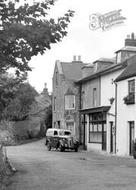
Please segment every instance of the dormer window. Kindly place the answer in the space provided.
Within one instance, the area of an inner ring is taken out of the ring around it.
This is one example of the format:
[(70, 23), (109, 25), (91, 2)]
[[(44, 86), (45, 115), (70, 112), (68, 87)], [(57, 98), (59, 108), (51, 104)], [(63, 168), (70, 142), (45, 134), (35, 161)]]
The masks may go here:
[(116, 52), (116, 59), (117, 63), (120, 63), (125, 61), (129, 58), (135, 55), (136, 55), (136, 47), (127, 46), (123, 48)]
[(117, 63), (121, 63), (121, 52), (120, 50), (117, 54)]

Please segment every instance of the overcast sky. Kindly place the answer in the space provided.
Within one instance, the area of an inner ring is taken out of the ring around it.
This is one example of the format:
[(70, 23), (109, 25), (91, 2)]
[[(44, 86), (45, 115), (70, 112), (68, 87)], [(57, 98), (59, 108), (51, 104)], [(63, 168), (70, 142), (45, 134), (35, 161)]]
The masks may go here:
[[(40, 91), (44, 88), (44, 83), (47, 83), (47, 87), (51, 93), (52, 89), (52, 80), (55, 63), (56, 60), (65, 61), (72, 61), (74, 55), (81, 55), (82, 61), (88, 63), (92, 62), (101, 57), (105, 57), (110, 58), (115, 57), (114, 52), (123, 47), (124, 45), (124, 39), (126, 38), (127, 34), (131, 34), (132, 32), (136, 32), (136, 26), (135, 21), (136, 15), (135, 0), (93, 0), (95, 1), (89, 0), (57, 0), (54, 7), (53, 5), (50, 12), (51, 16), (55, 18), (63, 15), (66, 11), (70, 9), (75, 11), (75, 15), (68, 27), (68, 33), (66, 37), (61, 40), (63, 41), (59, 43), (52, 46), (51, 50), (46, 51), (45, 54), (46, 55), (34, 57), (29, 64), (33, 67), (33, 71), (29, 75), (29, 81), (36, 89), (36, 90)], [(89, 16), (95, 13), (105, 14), (111, 11), (117, 10), (121, 8), (121, 15), (126, 17), (124, 24), (117, 27), (113, 27), (106, 31), (101, 30), (103, 29), (98, 29), (94, 31), (90, 30), (89, 25), (90, 23)]]

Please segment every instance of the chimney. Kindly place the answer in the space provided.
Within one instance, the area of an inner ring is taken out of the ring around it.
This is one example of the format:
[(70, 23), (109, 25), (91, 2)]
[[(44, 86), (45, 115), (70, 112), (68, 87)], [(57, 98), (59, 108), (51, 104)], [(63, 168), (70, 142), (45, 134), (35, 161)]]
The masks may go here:
[(81, 57), (82, 56), (78, 55), (78, 61), (81, 62)]
[(81, 56), (79, 54), (78, 56), (74, 55), (73, 57), (73, 61), (71, 62), (83, 62), (81, 60)]
[(134, 37), (134, 33), (131, 34), (131, 39), (133, 39), (134, 41), (135, 35)]
[(74, 55), (73, 58), (73, 62), (76, 62), (76, 55)]
[(135, 34), (133, 32), (130, 37), (130, 35), (127, 35), (127, 38), (125, 40), (125, 46), (131, 46), (136, 47), (136, 41)]
[(127, 35), (127, 39), (130, 39), (131, 38), (129, 34)]

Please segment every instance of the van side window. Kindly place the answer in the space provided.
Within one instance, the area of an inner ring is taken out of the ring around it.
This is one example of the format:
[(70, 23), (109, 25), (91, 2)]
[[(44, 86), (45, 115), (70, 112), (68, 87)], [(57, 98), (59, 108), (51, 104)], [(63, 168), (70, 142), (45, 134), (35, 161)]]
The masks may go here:
[(54, 131), (54, 135), (58, 135), (58, 132), (56, 131)]

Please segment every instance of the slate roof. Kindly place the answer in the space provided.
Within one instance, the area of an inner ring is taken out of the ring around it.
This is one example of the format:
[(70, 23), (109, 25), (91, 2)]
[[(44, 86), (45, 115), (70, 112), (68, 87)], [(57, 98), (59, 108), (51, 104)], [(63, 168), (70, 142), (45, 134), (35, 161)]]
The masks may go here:
[(79, 80), (82, 76), (82, 68), (85, 64), (82, 62), (60, 62), (61, 64), (63, 73), (66, 79), (72, 80), (75, 81)]
[(94, 73), (95, 74), (92, 74), (88, 76), (77, 81), (77, 83), (81, 83), (94, 79), (99, 77), (100, 76), (113, 72), (117, 70), (119, 70), (126, 67), (126, 62), (122, 62), (124, 63), (116, 64), (112, 64), (112, 65), (102, 69), (102, 70), (99, 71)]
[(100, 58), (93, 62), (93, 63), (98, 62), (107, 62), (112, 64), (116, 62), (116, 58), (108, 58), (102, 57)]
[(125, 70), (117, 77), (115, 81), (118, 82), (122, 80), (124, 80), (131, 77), (136, 76), (136, 60), (135, 58), (135, 62), (134, 62), (127, 66)]
[(122, 48), (115, 52), (116, 53), (120, 51), (129, 51), (136, 52), (136, 47), (132, 46), (126, 46)]

